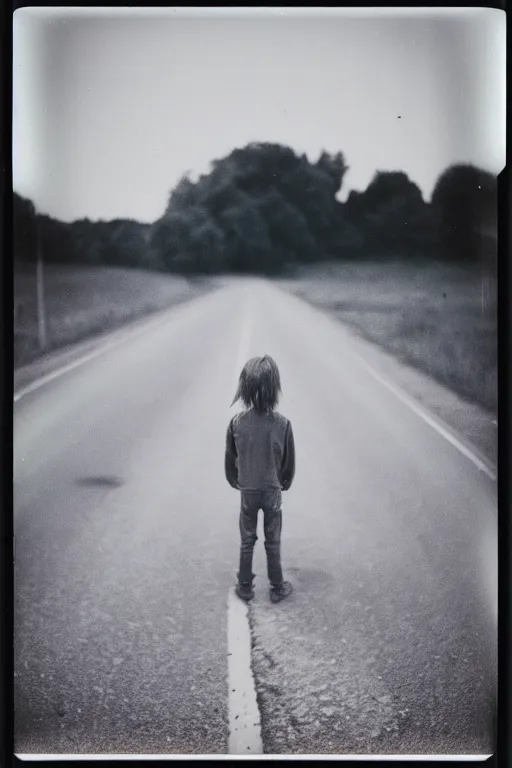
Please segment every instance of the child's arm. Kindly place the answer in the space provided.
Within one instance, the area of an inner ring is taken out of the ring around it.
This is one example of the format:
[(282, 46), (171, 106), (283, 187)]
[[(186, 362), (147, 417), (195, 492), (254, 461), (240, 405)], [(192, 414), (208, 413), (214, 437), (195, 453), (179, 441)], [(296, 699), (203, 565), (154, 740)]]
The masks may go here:
[(237, 453), (232, 428), (232, 421), (231, 419), (227, 430), (225, 456), (225, 473), (227, 481), (233, 488), (238, 489), (238, 474), (236, 464)]
[(285, 491), (289, 489), (294, 478), (295, 472), (295, 449), (293, 432), (292, 427), (290, 422), (288, 422), (285, 434), (285, 443), (281, 468), (281, 485), (283, 490)]

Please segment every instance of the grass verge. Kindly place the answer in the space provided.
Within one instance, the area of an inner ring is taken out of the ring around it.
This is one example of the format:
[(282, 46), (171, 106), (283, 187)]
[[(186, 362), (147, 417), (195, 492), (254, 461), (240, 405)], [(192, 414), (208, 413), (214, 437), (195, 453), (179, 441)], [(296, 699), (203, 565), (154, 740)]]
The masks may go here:
[[(181, 277), (143, 271), (103, 267), (72, 267), (48, 264), (44, 270), (44, 292), (47, 342), (45, 352), (52, 351), (88, 338), (102, 332), (115, 329), (128, 322), (155, 311), (161, 310), (198, 296), (210, 289), (209, 281), (197, 279), (191, 280)], [(18, 367), (35, 361), (41, 354), (38, 338), (35, 265), (15, 266), (14, 283), (15, 318), (14, 323), (14, 366)]]
[(281, 286), (317, 306), (330, 312), (370, 341), (377, 343), (403, 361), (416, 367), (463, 397), (496, 413), (497, 409), (497, 332), (496, 285), (484, 279), (478, 268), (467, 269), (439, 263), (365, 263), (326, 264), (315, 268), (301, 270), (289, 279), (279, 281)]

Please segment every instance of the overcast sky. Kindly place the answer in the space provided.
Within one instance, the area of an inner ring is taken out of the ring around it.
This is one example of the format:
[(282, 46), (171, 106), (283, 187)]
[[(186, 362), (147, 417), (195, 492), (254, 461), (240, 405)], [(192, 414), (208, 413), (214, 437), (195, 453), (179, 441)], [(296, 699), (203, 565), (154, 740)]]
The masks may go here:
[(354, 11), (351, 18), (331, 8), (314, 16), (270, 9), (267, 13), (160, 9), (150, 12), (73, 9), (24, 8), (15, 12), (13, 58), (13, 174), (15, 191), (33, 200), (39, 210), (62, 220), (128, 217), (150, 222), (162, 215), (171, 189), (187, 170), (194, 175), (207, 171), (210, 162), (253, 140), (284, 143), (315, 161), (321, 150), (342, 151), (350, 168), (344, 182), (342, 200), (351, 188), (364, 189), (377, 170), (404, 170), (428, 199), (439, 173), (454, 162), (470, 162), (497, 173), (503, 168), (505, 152), (505, 13), (486, 9), (472, 9), (450, 15), (423, 11), (412, 16)]

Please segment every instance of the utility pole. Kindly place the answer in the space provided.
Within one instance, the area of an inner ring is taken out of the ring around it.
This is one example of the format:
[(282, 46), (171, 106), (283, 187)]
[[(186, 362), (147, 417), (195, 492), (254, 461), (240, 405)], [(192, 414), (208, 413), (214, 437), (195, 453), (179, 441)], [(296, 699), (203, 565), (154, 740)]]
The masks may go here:
[(44, 282), (43, 259), (42, 244), (41, 229), (39, 217), (36, 218), (37, 234), (37, 257), (36, 280), (37, 303), (38, 338), (40, 351), (46, 350), (46, 321), (44, 295)]
[(482, 316), (484, 315), (486, 306), (486, 285), (485, 252), (486, 243), (484, 235), (482, 231), (480, 234), (480, 243), (481, 269), (481, 312)]

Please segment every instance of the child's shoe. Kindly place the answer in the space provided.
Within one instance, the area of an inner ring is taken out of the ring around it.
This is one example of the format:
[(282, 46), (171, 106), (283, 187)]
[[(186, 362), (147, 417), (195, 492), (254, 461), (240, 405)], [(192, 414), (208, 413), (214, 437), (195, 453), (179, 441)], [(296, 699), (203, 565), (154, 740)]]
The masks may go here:
[(235, 588), (235, 592), (239, 598), (245, 601), (249, 601), (254, 598), (254, 593), (252, 585), (248, 584), (242, 584), (238, 583)]
[(283, 600), (289, 596), (293, 591), (293, 585), (288, 581), (283, 581), (280, 587), (272, 587), (270, 590), (270, 598), (272, 603), (277, 603)]

